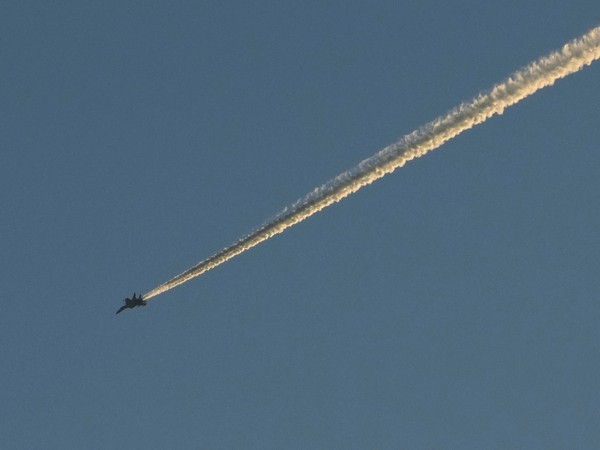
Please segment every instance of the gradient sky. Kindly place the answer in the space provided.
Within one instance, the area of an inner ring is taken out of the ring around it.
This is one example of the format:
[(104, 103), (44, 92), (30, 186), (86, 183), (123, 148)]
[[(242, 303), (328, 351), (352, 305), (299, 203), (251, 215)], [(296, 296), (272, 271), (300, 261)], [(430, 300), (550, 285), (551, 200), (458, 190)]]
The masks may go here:
[(313, 188), (532, 61), (600, 24), (598, 1), (497, 2), (235, 1), (6, 1), (0, 2), (0, 283), (3, 288), (0, 315), (0, 447), (13, 449), (200, 448), (212, 449), (583, 448), (600, 447), (600, 199), (598, 189), (600, 126), (599, 63), (559, 82), (332, 207), (220, 267), (152, 300), (147, 307), (114, 315), (124, 296), (145, 292), (237, 240)]

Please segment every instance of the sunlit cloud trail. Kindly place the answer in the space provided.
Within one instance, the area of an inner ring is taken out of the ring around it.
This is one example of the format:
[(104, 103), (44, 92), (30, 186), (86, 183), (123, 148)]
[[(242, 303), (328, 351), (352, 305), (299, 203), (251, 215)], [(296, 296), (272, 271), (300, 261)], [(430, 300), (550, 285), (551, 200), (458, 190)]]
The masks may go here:
[(272, 220), (239, 241), (157, 287), (143, 296), (147, 300), (173, 288), (218, 266), (305, 219), (402, 166), (407, 162), (436, 149), (450, 139), (497, 114), (502, 114), (505, 109), (541, 89), (551, 85), (557, 80), (578, 71), (585, 66), (600, 58), (600, 26), (581, 37), (566, 44), (562, 49), (531, 63), (488, 91), (483, 93), (409, 134), (321, 186), (283, 211)]

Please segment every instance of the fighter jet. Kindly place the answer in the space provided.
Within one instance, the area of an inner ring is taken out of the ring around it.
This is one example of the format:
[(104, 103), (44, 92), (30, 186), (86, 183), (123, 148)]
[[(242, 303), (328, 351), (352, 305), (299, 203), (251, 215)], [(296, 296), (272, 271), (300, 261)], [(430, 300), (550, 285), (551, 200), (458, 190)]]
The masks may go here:
[(136, 294), (134, 293), (132, 298), (127, 298), (123, 300), (125, 304), (119, 308), (116, 314), (118, 314), (124, 310), (130, 308), (134, 308), (140, 306), (146, 306), (147, 302), (143, 299), (142, 295), (136, 298)]

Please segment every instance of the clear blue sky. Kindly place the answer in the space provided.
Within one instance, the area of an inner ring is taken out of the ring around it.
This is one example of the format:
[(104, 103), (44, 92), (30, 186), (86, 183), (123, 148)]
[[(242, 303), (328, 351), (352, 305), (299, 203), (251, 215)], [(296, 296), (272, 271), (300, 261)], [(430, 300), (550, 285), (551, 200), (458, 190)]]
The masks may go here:
[(0, 447), (8, 449), (196, 449), (598, 448), (600, 444), (600, 241), (599, 64), (571, 76), (362, 191), (211, 272), (152, 300), (147, 307), (113, 315), (124, 297), (149, 290), (238, 239), (308, 191), (533, 60), (600, 24), (600, 4), (595, 0), (575, 2), (283, 1), (7, 1), (0, 2), (0, 285)]

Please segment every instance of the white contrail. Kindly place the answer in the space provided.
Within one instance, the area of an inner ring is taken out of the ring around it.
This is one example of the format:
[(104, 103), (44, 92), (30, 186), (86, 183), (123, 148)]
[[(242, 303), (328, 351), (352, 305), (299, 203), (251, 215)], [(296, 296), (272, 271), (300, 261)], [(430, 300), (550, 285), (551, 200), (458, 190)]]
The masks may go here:
[(530, 64), (495, 86), (489, 91), (483, 93), (409, 134), (365, 160), (349, 171), (345, 172), (316, 189), (286, 209), (275, 218), (241, 240), (157, 287), (143, 296), (146, 300), (158, 295), (210, 270), (307, 218), (400, 167), (408, 161), (421, 156), (439, 147), (450, 139), (497, 114), (502, 114), (505, 108), (512, 105), (561, 78), (578, 71), (585, 66), (600, 58), (600, 27), (596, 27), (580, 38), (567, 43), (563, 48)]

